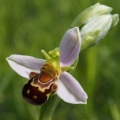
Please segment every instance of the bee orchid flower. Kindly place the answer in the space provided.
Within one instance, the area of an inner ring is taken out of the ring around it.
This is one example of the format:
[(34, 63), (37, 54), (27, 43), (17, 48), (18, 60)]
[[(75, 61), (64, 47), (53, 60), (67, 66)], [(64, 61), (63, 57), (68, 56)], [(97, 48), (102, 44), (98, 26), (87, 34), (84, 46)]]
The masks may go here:
[(45, 58), (45, 60), (36, 58), (30, 56), (20, 55), (13, 54), (7, 58), (6, 59), (13, 70), (21, 76), (27, 78), (28, 82), (24, 85), (22, 92), (23, 98), (29, 102), (30, 103), (36, 105), (40, 105), (47, 101), (50, 96), (54, 94), (56, 94), (62, 99), (66, 102), (74, 104), (85, 104), (87, 100), (88, 96), (79, 83), (72, 75), (65, 71), (74, 69), (74, 68), (70, 66), (74, 63), (78, 56), (80, 51), (81, 42), (81, 38), (78, 26), (73, 28), (68, 30), (63, 37), (61, 42), (59, 48), (55, 48), (54, 50), (50, 51), (47, 53), (43, 50), (41, 50), (41, 51)]

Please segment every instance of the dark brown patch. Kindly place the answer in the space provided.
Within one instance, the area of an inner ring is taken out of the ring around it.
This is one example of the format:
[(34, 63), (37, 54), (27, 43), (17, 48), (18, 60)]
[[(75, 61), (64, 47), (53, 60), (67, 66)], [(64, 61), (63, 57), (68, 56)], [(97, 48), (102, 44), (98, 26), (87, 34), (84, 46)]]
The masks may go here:
[(23, 98), (29, 102), (30, 103), (34, 105), (40, 105), (47, 101), (48, 97), (47, 98), (47, 94), (51, 93), (52, 83), (50, 87), (50, 88), (47, 89), (43, 92), (40, 91), (39, 88), (31, 85), (32, 79), (28, 81), (29, 82), (25, 84), (22, 91)]

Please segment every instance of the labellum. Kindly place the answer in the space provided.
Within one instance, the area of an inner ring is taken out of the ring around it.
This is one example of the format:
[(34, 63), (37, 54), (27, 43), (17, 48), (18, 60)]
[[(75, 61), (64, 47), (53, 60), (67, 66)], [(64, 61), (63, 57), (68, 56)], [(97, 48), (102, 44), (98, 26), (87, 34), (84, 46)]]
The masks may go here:
[(40, 105), (47, 101), (51, 94), (52, 95), (56, 93), (58, 88), (57, 81), (56, 81), (58, 77), (58, 72), (54, 70), (54, 68), (47, 64), (43, 65), (43, 66), (40, 71), (41, 71), (41, 73), (37, 73), (33, 72), (30, 73), (30, 81), (29, 79), (28, 83), (25, 84), (22, 91), (23, 98), (29, 102), (30, 103), (36, 105)]

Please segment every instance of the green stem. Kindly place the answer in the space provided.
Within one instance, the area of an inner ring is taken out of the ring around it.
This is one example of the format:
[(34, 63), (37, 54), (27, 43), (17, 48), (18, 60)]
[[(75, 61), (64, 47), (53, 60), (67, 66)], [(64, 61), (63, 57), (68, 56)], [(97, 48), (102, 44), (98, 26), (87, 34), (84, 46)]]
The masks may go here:
[(43, 120), (44, 114), (48, 105), (48, 101), (42, 105), (40, 111), (39, 120)]
[(56, 95), (50, 99), (45, 103), (41, 106), (41, 108), (39, 120), (51, 120), (53, 113), (57, 105), (60, 100), (60, 98)]

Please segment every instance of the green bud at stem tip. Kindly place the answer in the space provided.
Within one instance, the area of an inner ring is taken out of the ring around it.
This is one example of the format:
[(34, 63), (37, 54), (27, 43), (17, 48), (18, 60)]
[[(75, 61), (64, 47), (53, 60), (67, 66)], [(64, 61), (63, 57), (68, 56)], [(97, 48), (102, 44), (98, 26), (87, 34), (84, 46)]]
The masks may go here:
[(104, 5), (99, 4), (101, 3), (96, 3), (95, 5), (91, 6), (90, 7), (86, 9), (77, 16), (70, 26), (71, 28), (74, 27), (80, 27), (78, 28), (82, 27), (80, 26), (85, 24), (94, 18), (101, 15), (109, 14), (112, 10), (112, 8)]

